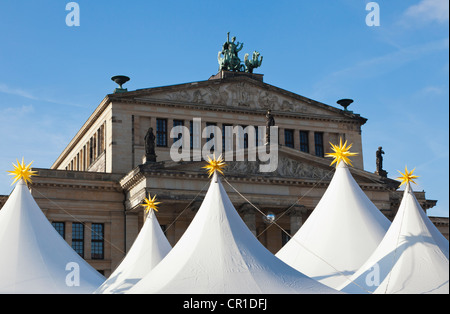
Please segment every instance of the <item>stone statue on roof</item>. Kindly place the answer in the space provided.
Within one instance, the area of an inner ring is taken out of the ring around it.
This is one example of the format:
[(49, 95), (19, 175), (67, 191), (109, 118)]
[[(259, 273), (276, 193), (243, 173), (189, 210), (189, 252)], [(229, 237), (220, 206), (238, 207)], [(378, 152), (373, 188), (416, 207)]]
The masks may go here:
[(376, 152), (376, 169), (375, 173), (383, 177), (387, 177), (387, 173), (383, 168), (383, 157), (382, 155), (386, 153), (383, 151), (381, 145)]
[(146, 163), (151, 162), (156, 162), (155, 145), (155, 136), (153, 132), (153, 128), (151, 127), (150, 127), (147, 132), (144, 138), (145, 155)]
[(230, 34), (228, 31), (227, 36), (227, 41), (223, 44), (222, 49), (218, 54), (219, 71), (225, 71), (242, 72), (253, 73), (253, 69), (260, 67), (263, 59), (259, 52), (254, 51), (252, 56), (250, 59), (248, 54), (245, 55), (244, 65), (241, 61), (238, 54), (242, 49), (245, 44), (236, 41), (236, 37), (232, 37), (230, 41)]
[(232, 37), (230, 42), (230, 34), (228, 31), (227, 36), (227, 40), (222, 47), (222, 51), (219, 52), (218, 57), (219, 67), (219, 71), (225, 70), (226, 71), (245, 71), (245, 66), (241, 64), (241, 60), (238, 56), (238, 52), (242, 50), (243, 46), (243, 43), (236, 42), (236, 37)]
[(270, 109), (267, 110), (266, 119), (266, 130), (265, 141), (266, 141), (265, 145), (269, 145), (270, 143), (270, 127), (275, 126), (275, 120), (273, 115), (272, 114)]
[(260, 53), (256, 51), (254, 51), (252, 57), (252, 59), (249, 59), (249, 53), (245, 54), (244, 58), (244, 62), (246, 67), (246, 70), (245, 71), (249, 73), (253, 73), (253, 69), (258, 67), (261, 66), (263, 58), (264, 57), (260, 56)]

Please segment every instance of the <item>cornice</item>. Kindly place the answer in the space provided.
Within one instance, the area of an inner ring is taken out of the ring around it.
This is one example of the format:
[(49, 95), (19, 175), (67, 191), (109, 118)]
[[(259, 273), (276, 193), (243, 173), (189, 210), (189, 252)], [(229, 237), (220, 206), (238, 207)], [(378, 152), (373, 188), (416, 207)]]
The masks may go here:
[(108, 94), (96, 108), (72, 139), (63, 151), (58, 157), (54, 163), (52, 164), (51, 169), (55, 169), (59, 167), (63, 161), (78, 143), (80, 139), (85, 135), (93, 124), (97, 121), (99, 117), (109, 105), (111, 101)]
[[(118, 94), (113, 94), (107, 95), (112, 99), (125, 102), (138, 103), (150, 103), (154, 105), (173, 105), (195, 107), (207, 106), (205, 110), (224, 111), (234, 111), (239, 113), (246, 112), (254, 113), (255, 112), (261, 112), (265, 114), (265, 110), (255, 110), (236, 107), (228, 107), (213, 105), (209, 105), (194, 103), (190, 103), (155, 99), (150, 101), (144, 100), (140, 96), (163, 92), (178, 91), (182, 89), (189, 89), (203, 87), (210, 85), (217, 85), (236, 82), (246, 82), (265, 90), (281, 94), (287, 97), (292, 98), (307, 104), (341, 115), (344, 118), (338, 119), (330, 119), (333, 121), (338, 121), (362, 125), (366, 123), (367, 119), (360, 116), (311, 99), (283, 89), (267, 83), (244, 76), (234, 77), (193, 82), (173, 85), (142, 89)], [(273, 113), (279, 116), (308, 118), (314, 115), (299, 113), (292, 113), (281, 111), (272, 110)], [(317, 116), (318, 119), (323, 118), (322, 114)], [(329, 121), (326, 117), (324, 121)]]
[(52, 169), (34, 168), (32, 169), (37, 171), (37, 175), (33, 180), (30, 186), (31, 188), (36, 187), (61, 188), (68, 189), (100, 190), (107, 191), (121, 192), (122, 189), (118, 181), (122, 175), (115, 173), (100, 173), (96, 172), (74, 171), (58, 170)]
[[(185, 171), (169, 170), (164, 168), (147, 170), (137, 167), (123, 178), (120, 180), (120, 184), (125, 191), (130, 189), (145, 178), (170, 178), (184, 180), (198, 180), (205, 181), (210, 180), (204, 172), (198, 171)], [(323, 180), (319, 182), (315, 179), (295, 178), (287, 178), (252, 175), (244, 175), (240, 176), (232, 175), (225, 175), (228, 181), (236, 183), (251, 183), (279, 185), (293, 185), (303, 187), (327, 188), (331, 180)], [(363, 190), (378, 191), (390, 190), (383, 184), (374, 182), (375, 183), (357, 183)]]
[[(258, 109), (260, 110), (235, 107), (224, 106), (193, 103), (177, 101), (145, 98), (135, 98), (131, 99), (123, 98), (111, 98), (112, 103), (116, 101), (125, 104), (134, 104), (150, 105), (160, 107), (174, 107), (186, 109), (195, 109), (207, 111), (230, 113), (254, 115), (259, 114), (263, 116), (267, 113), (265, 110)], [(277, 117), (290, 118), (294, 118), (313, 121), (333, 122), (357, 125), (362, 125), (361, 121), (349, 118), (342, 117), (330, 116), (302, 113), (272, 110), (272, 113)]]

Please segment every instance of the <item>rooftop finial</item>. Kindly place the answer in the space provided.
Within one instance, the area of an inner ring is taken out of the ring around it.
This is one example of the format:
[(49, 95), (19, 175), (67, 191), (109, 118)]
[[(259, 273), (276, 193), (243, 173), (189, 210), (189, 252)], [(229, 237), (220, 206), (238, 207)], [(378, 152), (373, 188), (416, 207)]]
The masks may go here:
[(125, 89), (121, 86), (130, 80), (130, 78), (126, 76), (122, 75), (116, 75), (118, 76), (114, 76), (110, 79), (119, 85), (119, 88), (116, 88), (114, 92), (115, 93), (125, 92), (127, 91), (126, 87)]
[(353, 100), (351, 99), (340, 99), (342, 100), (338, 100), (337, 103), (343, 107), (344, 107), (344, 111), (350, 111), (346, 108), (352, 103), (353, 103)]

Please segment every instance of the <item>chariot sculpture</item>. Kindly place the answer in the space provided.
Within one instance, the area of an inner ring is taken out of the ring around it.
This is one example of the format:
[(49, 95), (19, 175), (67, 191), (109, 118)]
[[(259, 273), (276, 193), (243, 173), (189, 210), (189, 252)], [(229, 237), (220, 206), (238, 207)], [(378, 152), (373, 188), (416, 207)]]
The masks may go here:
[(249, 54), (246, 54), (244, 58), (244, 63), (242, 63), (238, 55), (238, 54), (242, 49), (244, 45), (243, 43), (236, 42), (236, 37), (232, 37), (230, 41), (230, 34), (228, 31), (227, 36), (227, 41), (223, 44), (222, 49), (218, 54), (219, 72), (223, 71), (244, 72), (253, 73), (253, 69), (260, 67), (263, 59), (259, 52), (254, 51), (252, 57), (253, 58), (249, 59)]

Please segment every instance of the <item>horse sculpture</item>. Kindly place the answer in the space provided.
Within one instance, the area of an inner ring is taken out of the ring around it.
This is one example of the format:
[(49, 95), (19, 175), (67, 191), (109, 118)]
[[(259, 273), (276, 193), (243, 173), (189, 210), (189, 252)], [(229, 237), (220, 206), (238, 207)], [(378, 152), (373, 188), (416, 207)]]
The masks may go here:
[(263, 58), (264, 57), (260, 56), (260, 53), (254, 50), (251, 61), (250, 59), (249, 61), (249, 53), (245, 54), (244, 58), (244, 62), (246, 67), (245, 71), (249, 73), (253, 73), (253, 69), (258, 67), (261, 66), (261, 65)]

